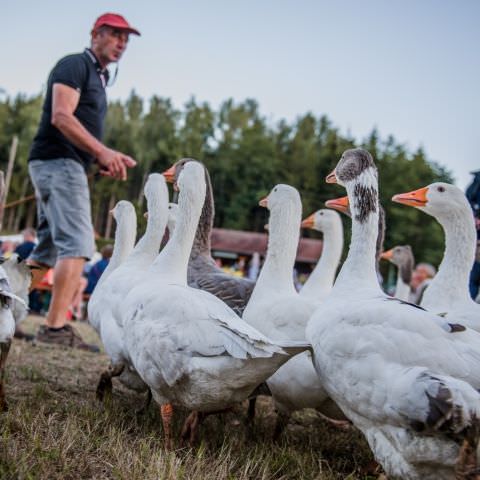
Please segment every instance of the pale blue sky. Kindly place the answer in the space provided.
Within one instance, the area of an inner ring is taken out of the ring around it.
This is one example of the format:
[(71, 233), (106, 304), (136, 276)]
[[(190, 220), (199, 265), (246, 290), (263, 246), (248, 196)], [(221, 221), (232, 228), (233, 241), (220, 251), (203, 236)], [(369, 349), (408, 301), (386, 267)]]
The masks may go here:
[(89, 33), (96, 16), (108, 11), (121, 13), (142, 32), (142, 38), (133, 37), (121, 63), (117, 82), (109, 91), (109, 98), (126, 98), (132, 89), (146, 99), (155, 94), (170, 97), (179, 109), (191, 95), (216, 107), (229, 96), (240, 102), (249, 96), (258, 100), (261, 111), (272, 122), (285, 118), (290, 121), (310, 110), (317, 115), (326, 114), (341, 130), (361, 139), (376, 126), (384, 139), (389, 133), (412, 150), (422, 145), (430, 158), (452, 169), (460, 187), (464, 188), (470, 180), (469, 170), (480, 169), (480, 155), (477, 150), (480, 131), (480, 0), (355, 0), (331, 1), (241, 0), (119, 1), (85, 0), (80, 2), (49, 0), (0, 1), (2, 24), (0, 39), (1, 86), (8, 94), (40, 92), (54, 63), (65, 54), (80, 51), (89, 44)]

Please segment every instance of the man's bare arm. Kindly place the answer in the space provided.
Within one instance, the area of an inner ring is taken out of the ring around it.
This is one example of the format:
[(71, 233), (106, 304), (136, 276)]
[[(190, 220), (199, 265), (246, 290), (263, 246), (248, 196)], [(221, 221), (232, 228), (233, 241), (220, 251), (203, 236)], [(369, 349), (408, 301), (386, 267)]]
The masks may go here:
[(75, 89), (63, 84), (55, 83), (52, 90), (52, 108), (51, 123), (62, 132), (62, 134), (78, 148), (87, 152), (97, 159), (106, 176), (110, 176), (124, 180), (127, 178), (126, 167), (134, 167), (136, 163), (134, 159), (117, 151), (108, 148), (90, 134), (74, 115), (74, 113), (78, 105), (80, 93)]

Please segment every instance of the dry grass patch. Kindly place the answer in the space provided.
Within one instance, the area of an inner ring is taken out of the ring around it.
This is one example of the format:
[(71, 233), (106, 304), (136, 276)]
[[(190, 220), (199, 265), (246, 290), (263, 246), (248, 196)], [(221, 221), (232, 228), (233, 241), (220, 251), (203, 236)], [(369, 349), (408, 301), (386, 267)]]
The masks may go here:
[[(115, 381), (113, 396), (104, 406), (95, 400), (95, 390), (100, 372), (109, 364), (106, 355), (14, 341), (7, 367), (7, 397), (10, 407), (7, 413), (0, 415), (0, 478), (5, 479), (152, 479), (308, 479), (327, 480), (368, 478), (358, 473), (373, 459), (363, 438), (357, 431), (339, 431), (320, 420), (312, 410), (295, 415), (279, 443), (273, 443), (271, 439), (275, 416), (269, 399), (260, 399), (253, 440), (242, 423), (246, 409), (216, 417), (208, 417), (201, 429), (199, 446), (194, 449), (185, 448), (169, 453), (163, 449), (161, 421), (154, 403), (142, 416), (135, 412), (143, 405), (144, 396), (128, 391)], [(89, 341), (99, 342), (89, 325), (81, 324), (77, 326)], [(40, 320), (31, 316), (24, 329), (34, 331)], [(186, 412), (177, 412), (175, 429), (178, 434)]]

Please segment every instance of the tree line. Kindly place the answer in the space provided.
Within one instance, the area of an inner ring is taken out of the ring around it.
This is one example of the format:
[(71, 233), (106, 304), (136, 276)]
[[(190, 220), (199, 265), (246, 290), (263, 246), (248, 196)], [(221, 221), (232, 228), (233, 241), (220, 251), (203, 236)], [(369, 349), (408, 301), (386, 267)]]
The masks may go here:
[[(161, 172), (181, 157), (191, 157), (203, 162), (209, 170), (213, 184), (216, 206), (215, 227), (262, 231), (267, 219), (266, 211), (257, 204), (276, 183), (287, 183), (297, 188), (302, 196), (304, 217), (323, 206), (327, 199), (345, 195), (345, 190), (325, 183), (325, 178), (335, 165), (345, 149), (360, 146), (367, 148), (375, 158), (379, 170), (380, 196), (387, 214), (386, 249), (398, 244), (410, 243), (418, 261), (426, 261), (437, 265), (442, 258), (444, 243), (442, 231), (434, 219), (414, 209), (395, 204), (390, 201), (393, 194), (421, 187), (435, 181), (452, 182), (452, 174), (440, 165), (429, 160), (421, 148), (411, 152), (391, 136), (381, 139), (375, 129), (362, 142), (340, 132), (326, 115), (316, 116), (311, 113), (300, 115), (292, 122), (281, 120), (272, 125), (261, 112), (258, 103), (252, 98), (239, 103), (229, 98), (216, 111), (206, 102), (199, 102), (193, 97), (179, 110), (170, 99), (153, 95), (147, 102), (133, 91), (127, 100), (110, 102), (107, 115), (104, 141), (108, 146), (130, 155), (138, 161), (138, 166), (129, 171), (129, 179), (123, 183), (91, 174), (92, 214), (95, 228), (100, 236), (112, 237), (113, 223), (107, 214), (118, 199), (130, 199), (139, 211), (144, 210), (142, 189), (149, 172)], [(15, 134), (20, 139), (7, 204), (33, 194), (33, 188), (29, 180), (27, 161), (30, 146), (38, 126), (43, 100), (42, 95), (30, 96), (21, 94), (0, 100), (0, 169), (5, 171), (11, 142)], [(4, 230), (16, 231), (35, 222), (35, 202), (27, 201), (6, 209)], [(143, 231), (145, 219), (139, 214), (139, 231)]]

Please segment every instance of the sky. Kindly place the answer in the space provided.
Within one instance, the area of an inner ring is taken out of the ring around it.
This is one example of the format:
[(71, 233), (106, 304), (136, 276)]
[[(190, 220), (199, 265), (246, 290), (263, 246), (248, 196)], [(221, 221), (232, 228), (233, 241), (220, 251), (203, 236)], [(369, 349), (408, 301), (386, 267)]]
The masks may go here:
[(0, 87), (9, 95), (38, 93), (43, 91), (49, 71), (62, 56), (83, 50), (89, 43), (89, 34), (96, 17), (108, 11), (120, 13), (142, 33), (141, 37), (131, 36), (128, 48), (120, 62), (117, 82), (107, 90), (109, 99), (126, 99), (133, 90), (147, 100), (154, 94), (170, 98), (178, 109), (192, 96), (216, 108), (229, 97), (239, 102), (252, 97), (259, 102), (261, 112), (272, 123), (284, 118), (291, 121), (308, 112), (326, 116), (342, 131), (362, 140), (376, 127), (384, 140), (390, 134), (411, 151), (423, 146), (429, 159), (438, 162), (452, 172), (459, 187), (463, 189), (471, 182), (470, 171), (480, 169), (480, 155), (476, 148), (480, 135), (480, 0), (291, 0), (234, 0), (120, 1), (86, 0), (75, 2), (51, 0), (25, 0), (18, 2), (0, 0), (2, 27), (0, 31)]

